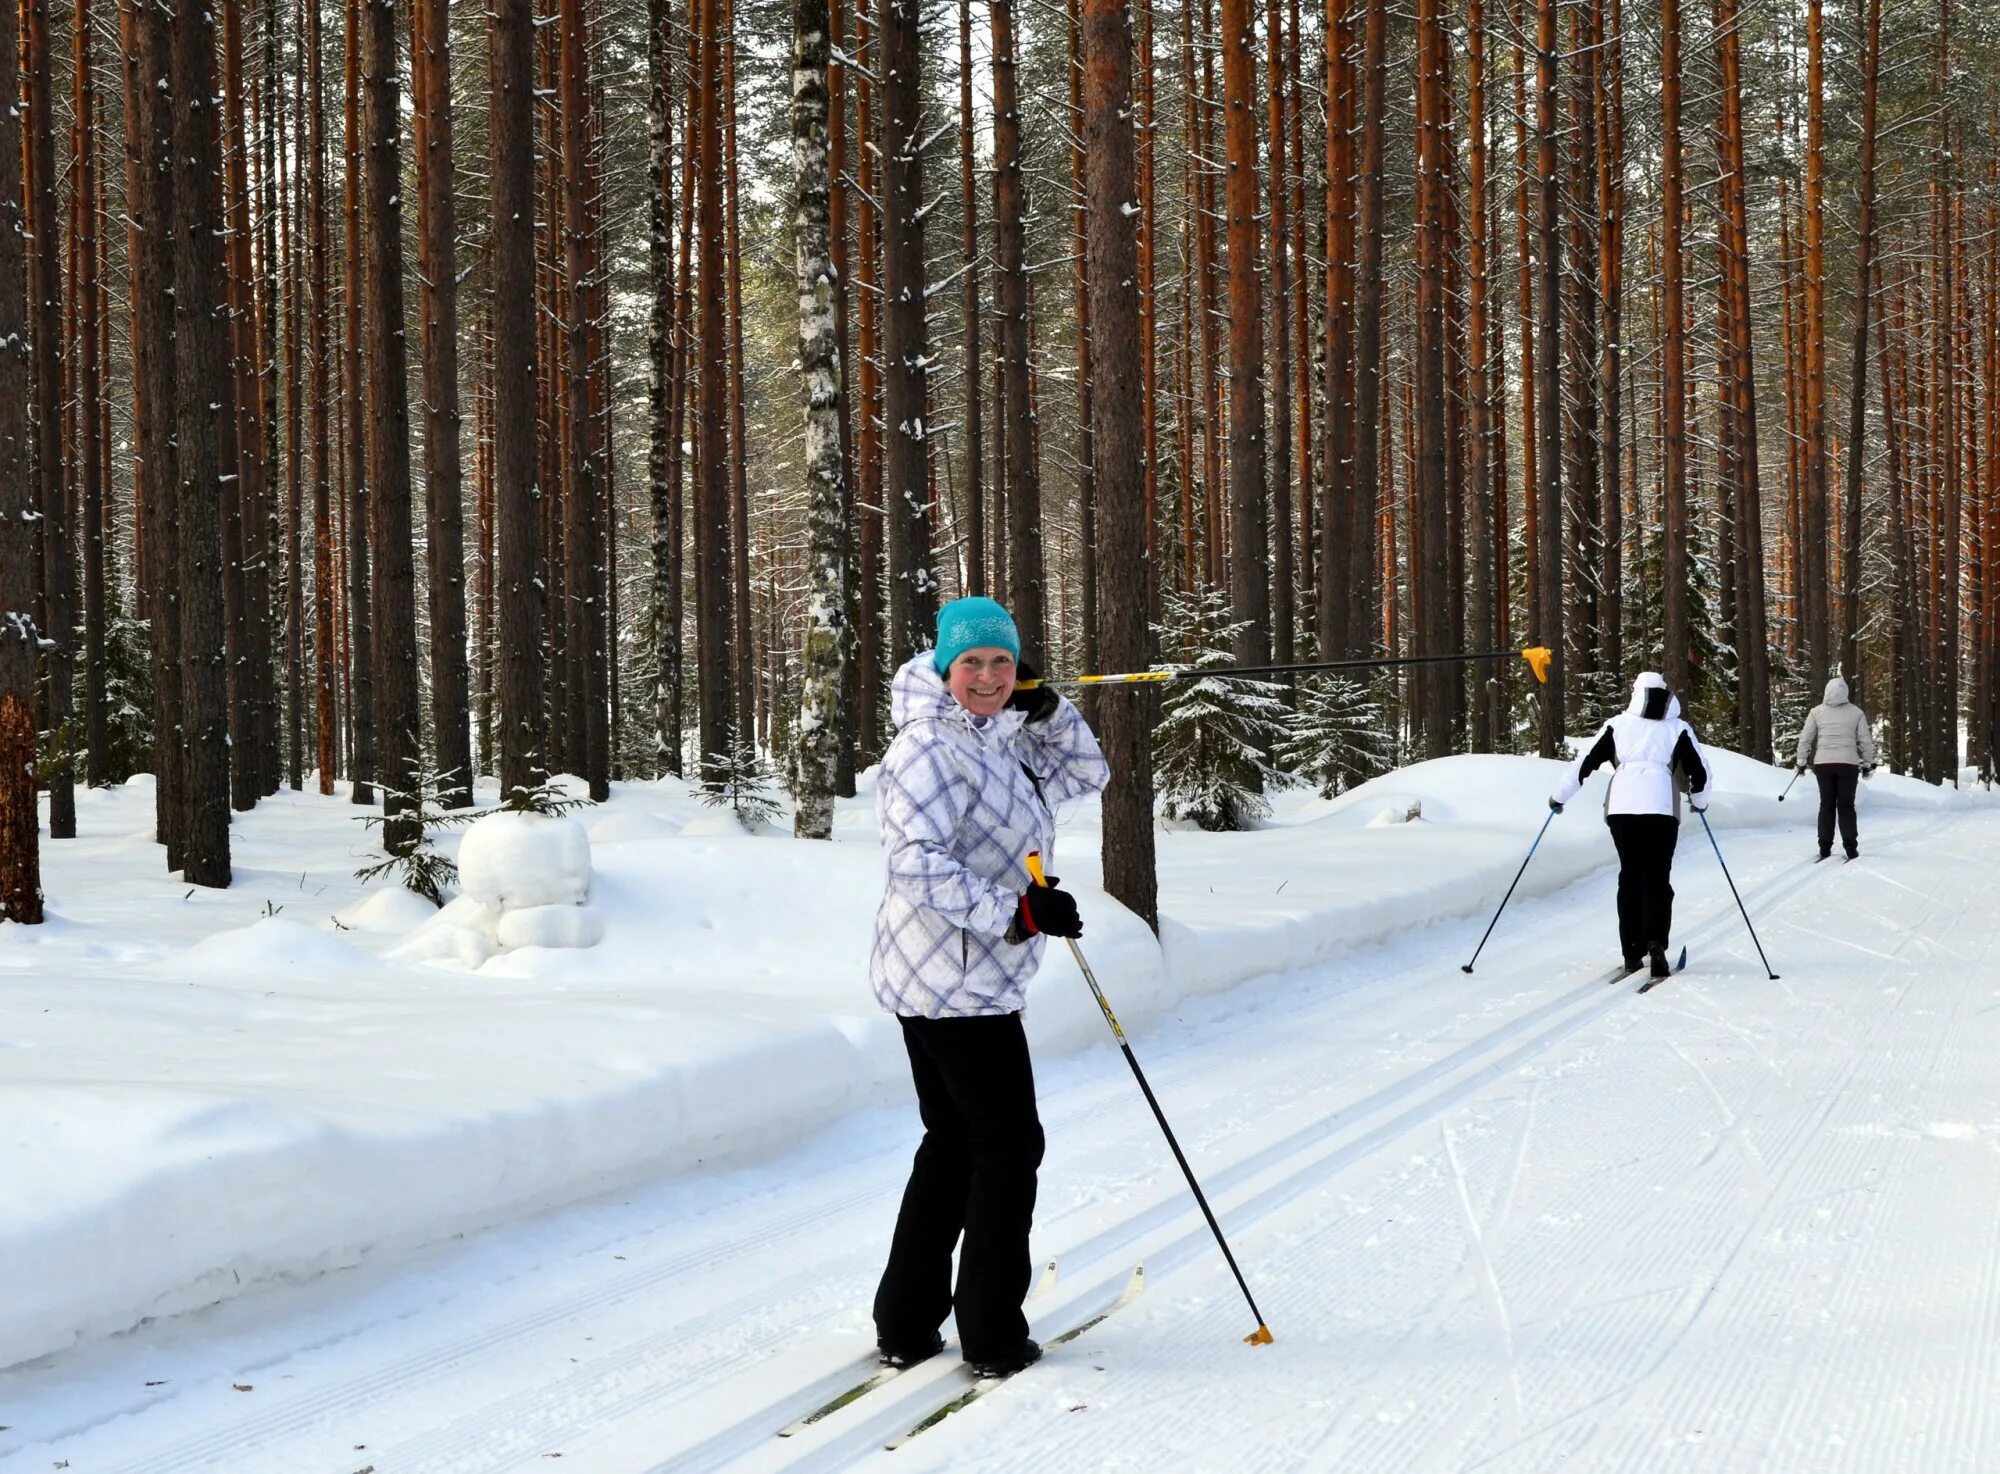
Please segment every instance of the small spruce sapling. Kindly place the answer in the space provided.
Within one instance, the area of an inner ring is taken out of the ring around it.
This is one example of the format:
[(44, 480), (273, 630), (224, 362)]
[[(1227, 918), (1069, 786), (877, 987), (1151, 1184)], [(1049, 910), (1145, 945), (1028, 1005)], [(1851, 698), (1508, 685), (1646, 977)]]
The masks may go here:
[[(1286, 781), (1265, 755), (1275, 746), (1286, 710), (1279, 683), (1244, 677), (1215, 678), (1189, 675), (1168, 683), (1164, 691), (1162, 716), (1153, 733), (1156, 784), (1167, 818), (1186, 818), (1208, 831), (1244, 830), (1271, 811), (1263, 793), (1266, 785)], [(1232, 642), (1240, 624), (1229, 622), (1227, 605), (1219, 591), (1168, 594), (1161, 624), (1163, 646), (1176, 652), (1179, 664), (1200, 669), (1234, 665)]]
[(1322, 796), (1328, 798), (1390, 770), (1394, 765), (1394, 741), (1383, 712), (1365, 683), (1337, 675), (1310, 678), (1301, 683), (1297, 711), (1286, 723), (1286, 733), (1277, 746), (1277, 755), (1291, 772), (1317, 785)]
[(775, 823), (782, 806), (772, 791), (775, 776), (753, 741), (738, 740), (713, 763), (720, 776), (719, 783), (703, 786), (698, 794), (702, 802), (713, 807), (730, 806), (745, 829), (751, 831)]

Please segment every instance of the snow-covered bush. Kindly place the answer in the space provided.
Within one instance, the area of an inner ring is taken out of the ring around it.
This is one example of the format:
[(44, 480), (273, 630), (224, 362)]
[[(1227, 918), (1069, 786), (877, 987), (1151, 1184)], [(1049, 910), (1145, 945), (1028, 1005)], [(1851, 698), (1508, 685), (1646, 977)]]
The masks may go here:
[(564, 817), (503, 810), (482, 816), (466, 830), (458, 855), (459, 883), (463, 893), (495, 913), (552, 905), (579, 906), (588, 900), (591, 875), (590, 842), (581, 822)]

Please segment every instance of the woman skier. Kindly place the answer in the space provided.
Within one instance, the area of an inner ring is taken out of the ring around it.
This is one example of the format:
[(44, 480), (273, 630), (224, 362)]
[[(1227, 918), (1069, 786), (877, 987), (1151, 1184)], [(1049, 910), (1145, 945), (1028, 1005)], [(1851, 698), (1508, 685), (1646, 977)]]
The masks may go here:
[(1849, 686), (1837, 676), (1826, 683), (1823, 702), (1808, 713), (1797, 742), (1796, 769), (1801, 776), (1810, 766), (1818, 783), (1820, 798), (1817, 835), (1819, 860), (1829, 859), (1837, 820), (1846, 858), (1852, 860), (1858, 856), (1858, 833), (1855, 803), (1859, 778), (1872, 774), (1877, 763), (1877, 750), (1865, 711), (1849, 701)]
[[(1029, 1235), (1044, 1144), (1022, 1016), (1025, 987), (1040, 966), (1045, 936), (1076, 937), (1083, 931), (1074, 897), (1056, 886), (1031, 887), (1024, 863), (1031, 851), (1052, 860), (1055, 805), (1100, 791), (1109, 777), (1105, 759), (1076, 706), (1046, 686), (1016, 693), (1016, 678), (1028, 678), (1012, 616), (991, 598), (971, 597), (948, 602), (938, 613), (936, 649), (921, 652), (898, 671), (891, 686), (895, 737), (880, 767), (876, 809), (889, 872), (874, 931), (870, 976), (879, 1004), (899, 1017), (925, 1132), (917, 1149), (873, 1309), (882, 1364), (911, 1365), (942, 1350), (941, 1322), (954, 1311), (964, 1359), (976, 1376), (1009, 1375), (1041, 1357), (1021, 1308), (1031, 1280)], [(954, 1290), (951, 1257), (957, 1244), (960, 1256)]]
[(1620, 861), (1617, 905), (1623, 966), (1629, 973), (1650, 962), (1652, 977), (1668, 976), (1667, 947), (1671, 929), (1673, 892), (1669, 878), (1678, 835), (1680, 795), (1684, 786), (1696, 811), (1707, 808), (1711, 776), (1705, 755), (1662, 676), (1648, 671), (1638, 676), (1627, 711), (1606, 721), (1590, 748), (1579, 757), (1548, 802), (1558, 814), (1598, 767), (1609, 761), (1616, 768), (1607, 790), (1604, 809)]

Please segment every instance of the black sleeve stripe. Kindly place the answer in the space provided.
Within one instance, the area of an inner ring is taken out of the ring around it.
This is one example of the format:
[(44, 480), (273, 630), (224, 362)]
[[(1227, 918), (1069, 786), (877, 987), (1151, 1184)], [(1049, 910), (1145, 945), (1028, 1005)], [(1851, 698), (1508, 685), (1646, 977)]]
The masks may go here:
[(1708, 776), (1706, 769), (1693, 742), (1690, 730), (1683, 727), (1676, 744), (1673, 760), (1687, 778), (1689, 790), (1697, 793), (1706, 787)]
[(1617, 764), (1615, 735), (1612, 728), (1608, 722), (1601, 730), (1598, 739), (1588, 753), (1578, 774), (1578, 782), (1587, 780), (1596, 768), (1608, 762), (1615, 768)]

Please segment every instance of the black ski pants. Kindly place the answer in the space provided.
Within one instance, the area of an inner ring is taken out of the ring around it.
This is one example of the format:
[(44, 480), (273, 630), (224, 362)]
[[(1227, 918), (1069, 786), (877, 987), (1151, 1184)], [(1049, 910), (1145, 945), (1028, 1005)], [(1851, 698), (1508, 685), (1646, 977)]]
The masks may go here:
[[(879, 1340), (887, 1349), (922, 1348), (954, 1309), (964, 1358), (970, 1362), (1012, 1356), (1028, 1335), (1022, 1306), (1032, 1279), (1029, 1237), (1045, 1137), (1037, 1114), (1030, 1057), (1020, 1014), (934, 1019), (900, 1018), (925, 1132), (915, 1156), (873, 1311)], [(953, 1246), (960, 1246), (955, 1294), (952, 1279)]]
[(1844, 850), (1850, 857), (1858, 852), (1858, 834), (1855, 804), (1860, 770), (1855, 764), (1824, 763), (1814, 765), (1813, 769), (1820, 793), (1817, 834), (1819, 851), (1822, 856), (1830, 855), (1837, 821)]
[(1621, 864), (1617, 898), (1621, 953), (1628, 957), (1666, 948), (1671, 929), (1673, 896), (1670, 874), (1679, 831), (1678, 819), (1664, 815), (1611, 815), (1606, 817)]

